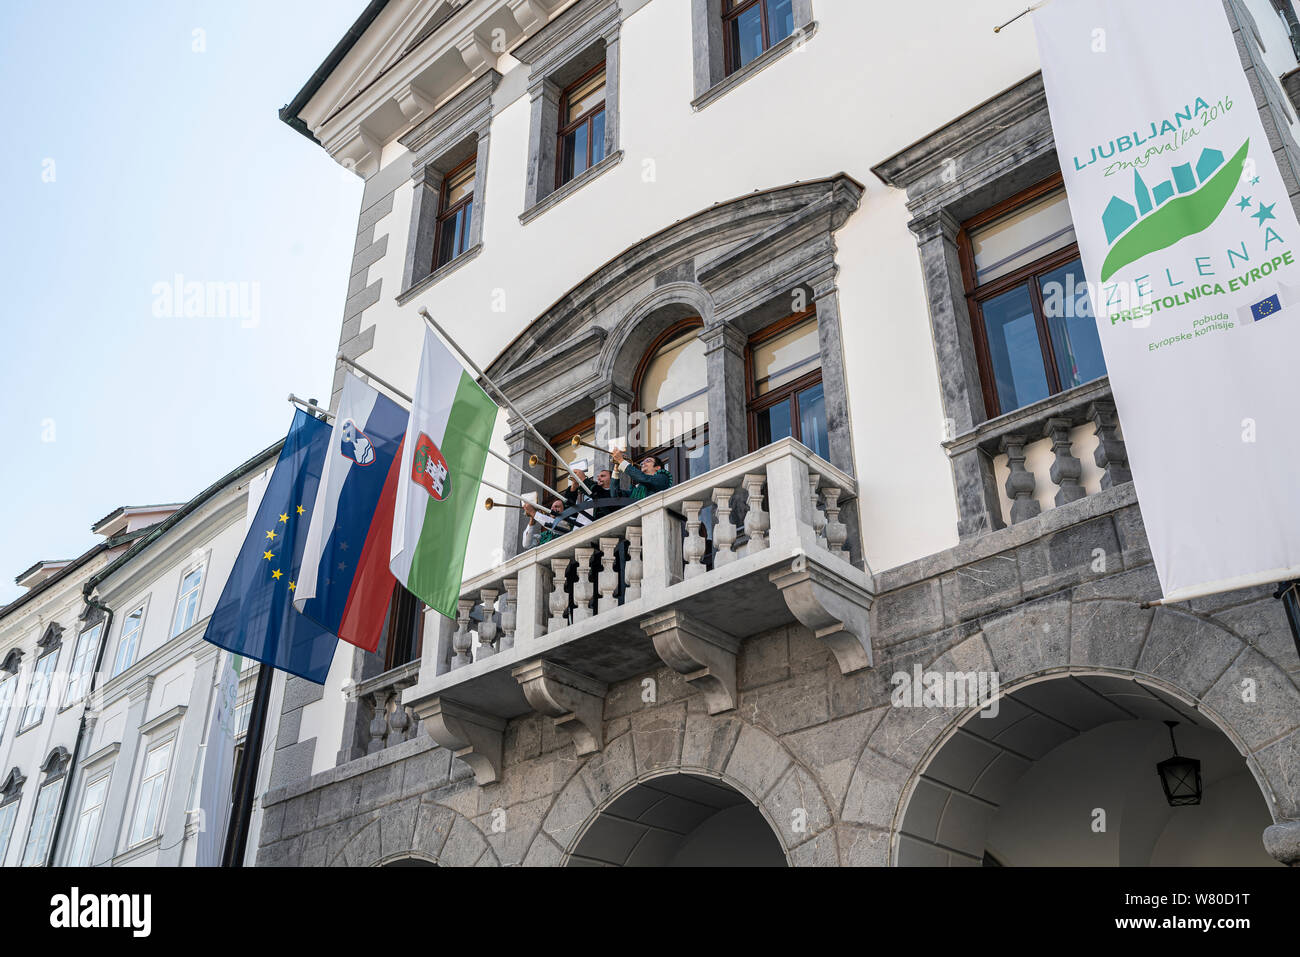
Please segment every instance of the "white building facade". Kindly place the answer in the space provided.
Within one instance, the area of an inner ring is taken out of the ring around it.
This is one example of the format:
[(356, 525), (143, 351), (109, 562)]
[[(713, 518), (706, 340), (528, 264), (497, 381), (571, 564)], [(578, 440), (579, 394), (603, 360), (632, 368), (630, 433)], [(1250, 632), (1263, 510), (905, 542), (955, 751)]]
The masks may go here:
[[(479, 512), (457, 622), (440, 619), (397, 591), (378, 656), (343, 648), (324, 689), (287, 681), (258, 863), (621, 864), (1288, 864), (1300, 861), (1300, 665), (1280, 605), (1262, 588), (1154, 610), (1142, 603), (1160, 596), (1091, 314), (1053, 311), (1052, 292), (1083, 281), (1028, 20), (993, 34), (1007, 7), (983, 0), (927, 10), (843, 0), (375, 0), (281, 117), (366, 180), (339, 348), (386, 381), (413, 383), (427, 307), (565, 457), (596, 456), (617, 439), (669, 463), (673, 487), (524, 553), (518, 511)], [(1286, 1), (1226, 0), (1224, 29), (1233, 29), (1273, 151), (1297, 200), (1295, 13)], [(565, 477), (519, 417), (502, 414), (495, 445), (517, 467), (554, 484)], [(1197, 757), (1193, 795), (1162, 790), (1157, 763)], [(520, 475), (490, 461), (487, 480), (526, 492)]]

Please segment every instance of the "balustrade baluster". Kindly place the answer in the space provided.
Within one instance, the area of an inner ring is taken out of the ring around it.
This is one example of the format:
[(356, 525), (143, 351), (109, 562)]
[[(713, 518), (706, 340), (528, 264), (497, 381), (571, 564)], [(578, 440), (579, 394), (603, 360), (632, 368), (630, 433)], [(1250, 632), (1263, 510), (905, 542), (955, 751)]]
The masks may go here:
[(482, 604), (482, 620), (478, 627), (479, 639), (479, 659), (489, 657), (496, 653), (496, 649), (493, 644), (497, 634), (496, 611), (496, 602), (499, 593), (498, 589), (484, 588), (479, 590)]
[(740, 549), (743, 556), (752, 555), (768, 547), (770, 543), (767, 536), (770, 525), (770, 517), (764, 508), (763, 489), (766, 479), (765, 474), (751, 474), (744, 477), (743, 484), (747, 494), (747, 512), (744, 525), (749, 541)]
[(568, 557), (550, 559), (550, 564), (552, 571), (553, 589), (549, 597), (550, 617), (548, 621), (547, 634), (552, 633), (561, 629), (568, 625), (567, 615), (569, 603), (569, 596), (565, 589), (567, 570), (570, 561)]
[(683, 545), (684, 566), (683, 575), (686, 580), (704, 573), (706, 569), (701, 560), (707, 549), (707, 542), (701, 534), (700, 513), (706, 504), (702, 501), (683, 501), (682, 506), (686, 516), (686, 524), (687, 536)]
[(826, 531), (827, 521), (826, 513), (818, 505), (819, 494), (820, 473), (809, 473), (809, 491), (811, 512), (814, 534), (819, 545), (827, 547)]
[(393, 695), (393, 691), (389, 689), (378, 689), (369, 696), (373, 702), (372, 719), (369, 726), (370, 738), (367, 748), (368, 753), (375, 753), (384, 749), (389, 730), (387, 711), (387, 706)]
[(733, 547), (738, 535), (738, 530), (733, 521), (731, 502), (735, 490), (727, 486), (713, 489), (712, 495), (717, 513), (713, 536), (714, 550), (713, 563), (715, 570), (734, 561), (738, 556)]
[(1009, 473), (1005, 486), (1008, 497), (1012, 499), (1011, 514), (1011, 523), (1018, 523), (1034, 517), (1040, 513), (1041, 509), (1040, 503), (1035, 499), (1036, 481), (1035, 476), (1025, 468), (1025, 453), (1026, 437), (1019, 434), (1011, 434), (1003, 437), (1001, 441), (1001, 449), (1008, 457)]
[(1071, 420), (1061, 417), (1054, 417), (1047, 420), (1044, 435), (1053, 442), (1054, 460), (1049, 473), (1052, 482), (1058, 485), (1058, 491), (1054, 499), (1055, 505), (1060, 506), (1085, 497), (1086, 491), (1080, 483), (1082, 472), (1082, 464), (1071, 452)]
[(1108, 489), (1117, 485), (1132, 481), (1132, 474), (1129, 468), (1125, 443), (1118, 435), (1119, 424), (1113, 402), (1099, 401), (1091, 404), (1088, 410), (1088, 417), (1095, 425), (1098, 442), (1094, 455), (1095, 464), (1104, 471), (1100, 484), (1102, 489)]
[(642, 530), (640, 526), (633, 526), (626, 529), (628, 548), (628, 557), (624, 571), (625, 584), (624, 589), (624, 602), (627, 603), (641, 599), (643, 573), (642, 550)]
[(621, 540), (617, 537), (600, 537), (599, 544), (602, 567), (598, 575), (597, 584), (600, 594), (598, 602), (598, 613), (603, 613), (617, 609), (619, 603), (616, 594), (620, 582), (617, 567), (617, 557)]
[(514, 648), (514, 637), (517, 619), (518, 579), (508, 579), (504, 581), (505, 594), (502, 600), (499, 647), (502, 652)]
[(470, 632), (470, 615), (475, 604), (472, 599), (459, 599), (457, 607), (457, 631), (453, 638), (453, 649), (455, 653), (451, 664), (452, 670), (472, 663), (471, 651), (472, 643)]
[(826, 503), (827, 524), (825, 534), (828, 549), (834, 555), (848, 561), (849, 557), (845, 547), (848, 536), (848, 526), (839, 520), (840, 509), (839, 498), (842, 493), (840, 487), (828, 486), (821, 490)]
[(575, 624), (593, 616), (591, 604), (595, 591), (589, 576), (595, 550), (594, 546), (580, 546), (575, 549), (575, 557), (577, 564), (577, 578), (573, 590), (573, 600), (574, 604), (572, 619)]

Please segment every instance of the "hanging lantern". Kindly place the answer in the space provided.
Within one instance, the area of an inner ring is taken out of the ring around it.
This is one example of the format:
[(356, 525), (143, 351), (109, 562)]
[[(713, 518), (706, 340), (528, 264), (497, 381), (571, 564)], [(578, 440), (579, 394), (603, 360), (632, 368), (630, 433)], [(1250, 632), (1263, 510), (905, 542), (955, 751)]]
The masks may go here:
[(1199, 759), (1179, 756), (1173, 734), (1173, 728), (1179, 723), (1168, 719), (1165, 723), (1169, 728), (1170, 736), (1174, 751), (1173, 756), (1157, 764), (1157, 770), (1168, 804), (1172, 807), (1200, 805), (1202, 795), (1202, 785)]

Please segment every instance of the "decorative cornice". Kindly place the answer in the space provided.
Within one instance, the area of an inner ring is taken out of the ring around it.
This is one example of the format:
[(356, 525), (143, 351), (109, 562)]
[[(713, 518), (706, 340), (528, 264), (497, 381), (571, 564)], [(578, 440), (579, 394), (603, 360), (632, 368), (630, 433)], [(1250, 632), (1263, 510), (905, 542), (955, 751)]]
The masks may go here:
[(183, 718), (187, 710), (187, 705), (178, 704), (150, 720), (141, 724), (138, 729), (140, 734), (147, 736), (164, 727)]
[(1035, 73), (1019, 83), (985, 101), (963, 115), (873, 167), (872, 171), (887, 185), (907, 189), (925, 177), (944, 168), (945, 163), (957, 155), (973, 152), (1012, 125), (1047, 109), (1045, 92), (1041, 73)]
[[(399, 138), (398, 143), (414, 154), (435, 154), (456, 144), (447, 140), (459, 141), (479, 127), (486, 128), (491, 118), (492, 95), (501, 79), (501, 74), (490, 68), (408, 133)], [(432, 155), (417, 155), (414, 167), (436, 157)], [(431, 143), (433, 148), (426, 151)]]
[(607, 37), (612, 33), (616, 33), (620, 24), (620, 0), (581, 0), (511, 51), (516, 60), (533, 67), (534, 72), (549, 73), (552, 69), (589, 45), (595, 36)]

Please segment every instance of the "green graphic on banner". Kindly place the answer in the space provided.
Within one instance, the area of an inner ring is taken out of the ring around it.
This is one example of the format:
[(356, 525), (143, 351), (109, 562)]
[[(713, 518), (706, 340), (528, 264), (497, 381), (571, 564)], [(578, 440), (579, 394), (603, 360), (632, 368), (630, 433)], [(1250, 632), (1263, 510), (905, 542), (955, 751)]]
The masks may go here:
[[(1234, 156), (1197, 189), (1166, 201), (1117, 238), (1102, 264), (1101, 276), (1103, 283), (1122, 268), (1154, 252), (1170, 247), (1182, 239), (1202, 231), (1212, 225), (1225, 208), (1243, 174), (1250, 143), (1248, 138)], [(1114, 204), (1126, 205), (1114, 197), (1108, 215), (1112, 212)]]

